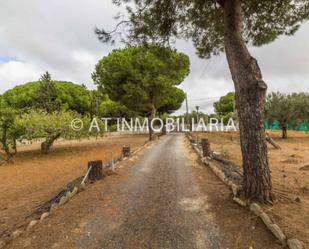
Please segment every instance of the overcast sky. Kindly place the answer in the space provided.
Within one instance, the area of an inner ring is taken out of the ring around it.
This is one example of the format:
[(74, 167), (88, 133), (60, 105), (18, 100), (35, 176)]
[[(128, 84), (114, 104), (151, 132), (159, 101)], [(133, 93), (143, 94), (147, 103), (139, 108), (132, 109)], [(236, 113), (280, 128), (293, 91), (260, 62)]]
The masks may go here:
[[(91, 88), (95, 87), (91, 78), (91, 74), (97, 61), (102, 57), (108, 54), (114, 47), (100, 43), (93, 32), (95, 26), (107, 28), (112, 28), (115, 23), (113, 16), (120, 10), (111, 4), (111, 0), (51, 0), (47, 1), (37, 0), (0, 0), (0, 94), (16, 85), (22, 84), (26, 82), (38, 80), (41, 74), (47, 70), (51, 73), (53, 79), (73, 81), (80, 84), (84, 84)], [(307, 21), (293, 37), (281, 37), (271, 44), (260, 48), (251, 48), (252, 55), (257, 58), (270, 91), (292, 92), (309, 91), (309, 24)], [(205, 61), (196, 57), (194, 48), (189, 42), (179, 41), (176, 46), (179, 50), (188, 54), (191, 60), (191, 75), (182, 83), (181, 88), (187, 92), (190, 110), (198, 104), (203, 112), (211, 112), (213, 102), (226, 93), (233, 90), (233, 86), (224, 54)]]

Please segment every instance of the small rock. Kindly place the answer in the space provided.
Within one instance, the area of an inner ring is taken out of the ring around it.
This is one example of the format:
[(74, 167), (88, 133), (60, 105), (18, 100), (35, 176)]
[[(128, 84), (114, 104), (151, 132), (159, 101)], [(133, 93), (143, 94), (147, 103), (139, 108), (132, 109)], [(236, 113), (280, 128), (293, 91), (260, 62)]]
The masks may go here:
[(85, 189), (86, 184), (85, 183), (81, 183), (80, 185), (80, 189), (83, 190)]
[(277, 224), (271, 224), (269, 227), (269, 228), (276, 238), (284, 245), (286, 244), (286, 237), (285, 235)]
[(4, 241), (0, 240), (0, 249), (1, 249), (2, 247), (3, 249), (6, 244)]
[(233, 200), (241, 206), (245, 207), (246, 206), (246, 202), (236, 197), (234, 197)]
[(65, 196), (63, 196), (60, 198), (59, 205), (61, 205), (65, 204), (68, 200), (69, 199)]
[(51, 248), (54, 249), (59, 248), (59, 244), (58, 243), (54, 243)]
[(71, 193), (71, 197), (72, 197), (77, 194), (78, 190), (78, 187), (74, 187), (74, 188)]
[(23, 232), (22, 230), (17, 230), (13, 232), (11, 236), (12, 236), (13, 239), (15, 239), (20, 236)]
[(300, 203), (301, 201), (300, 197), (296, 197), (295, 200), (296, 202)]
[(299, 170), (304, 171), (308, 171), (309, 169), (309, 165), (305, 165), (307, 166), (304, 166), (300, 168), (299, 169)]
[(70, 192), (69, 190), (66, 194), (66, 198), (70, 199), (72, 196), (71, 190)]
[(289, 249), (303, 249), (303, 247), (300, 241), (296, 239), (289, 239), (287, 242)]
[(57, 209), (58, 208), (58, 204), (57, 203), (53, 203), (50, 208), (50, 212), (51, 212)]
[(25, 230), (29, 231), (39, 222), (36, 220), (32, 220), (27, 227), (27, 229)]
[(255, 215), (260, 216), (260, 214), (264, 213), (263, 212), (262, 208), (257, 204), (256, 203), (252, 203), (250, 206), (250, 209)]
[(49, 212), (46, 212), (42, 214), (40, 218), (40, 221), (42, 221), (49, 216)]
[(272, 223), (273, 225), (273, 223), (268, 215), (264, 212), (260, 214), (260, 217), (266, 226), (269, 227)]
[(237, 196), (238, 194), (239, 189), (237, 185), (233, 184), (231, 184), (232, 191), (234, 196)]

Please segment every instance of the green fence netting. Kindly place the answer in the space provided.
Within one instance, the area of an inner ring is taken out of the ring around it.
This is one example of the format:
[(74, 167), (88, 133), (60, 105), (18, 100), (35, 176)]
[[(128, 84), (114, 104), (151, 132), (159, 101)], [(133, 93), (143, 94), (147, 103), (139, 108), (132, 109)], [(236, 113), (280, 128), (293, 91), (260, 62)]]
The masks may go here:
[[(288, 129), (292, 130), (303, 131), (309, 131), (309, 124), (307, 122), (303, 122), (298, 125), (294, 125), (290, 124), (288, 127)], [(276, 121), (272, 123), (266, 122), (265, 124), (265, 128), (268, 129), (281, 129), (278, 122)]]

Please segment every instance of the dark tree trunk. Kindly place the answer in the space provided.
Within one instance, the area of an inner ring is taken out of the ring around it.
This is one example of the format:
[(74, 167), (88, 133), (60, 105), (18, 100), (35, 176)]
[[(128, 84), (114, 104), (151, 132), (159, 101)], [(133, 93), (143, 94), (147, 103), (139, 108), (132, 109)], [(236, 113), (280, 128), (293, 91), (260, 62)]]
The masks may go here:
[(8, 140), (7, 137), (7, 132), (9, 127), (5, 126), (7, 127), (3, 127), (3, 133), (1, 138), (2, 148), (4, 151), (6, 155), (5, 163), (12, 163), (14, 162), (13, 157), (14, 153), (13, 155), (10, 151), (10, 147), (7, 140)]
[(159, 117), (161, 118), (162, 121), (163, 119), (163, 125), (161, 133), (162, 135), (166, 135), (167, 133), (166, 120), (164, 120), (163, 116)]
[(57, 133), (53, 135), (51, 135), (48, 137), (47, 137), (45, 141), (41, 143), (41, 150), (43, 154), (48, 154), (55, 140), (56, 140), (60, 137), (61, 133)]
[(285, 127), (282, 127), (282, 137), (283, 139), (287, 139), (287, 127), (283, 126)]
[(122, 156), (125, 157), (129, 157), (131, 152), (130, 151), (130, 147), (128, 146), (123, 146), (122, 152)]
[(203, 154), (204, 157), (211, 157), (212, 154), (210, 146), (209, 140), (205, 138), (202, 138), (201, 142)]
[(222, 0), (224, 16), (225, 42), (225, 49), (228, 62), (235, 88), (236, 94), (236, 102), (239, 119), (240, 136), (243, 161), (243, 169), (244, 173), (243, 186), (244, 192), (246, 197), (252, 199), (257, 199), (263, 202), (271, 203), (274, 197), (272, 191), (272, 185), (270, 172), (268, 162), (267, 147), (265, 137), (265, 133), (263, 121), (263, 112), (265, 101), (265, 97), (267, 86), (263, 80), (261, 72), (256, 60), (250, 54), (242, 37), (243, 25), (242, 13), (240, 0)]
[(156, 113), (156, 109), (153, 103), (151, 106), (151, 112), (148, 118), (149, 134), (149, 140), (152, 141), (154, 137), (154, 132), (152, 128), (152, 124), (151, 126), (152, 121), (155, 117)]
[(17, 154), (17, 143), (15, 137), (13, 140), (13, 145), (14, 155)]
[(88, 170), (91, 166), (91, 169), (89, 173), (88, 177), (90, 181), (94, 181), (101, 180), (103, 177), (103, 164), (101, 160), (97, 160), (99, 161), (92, 161), (88, 162)]

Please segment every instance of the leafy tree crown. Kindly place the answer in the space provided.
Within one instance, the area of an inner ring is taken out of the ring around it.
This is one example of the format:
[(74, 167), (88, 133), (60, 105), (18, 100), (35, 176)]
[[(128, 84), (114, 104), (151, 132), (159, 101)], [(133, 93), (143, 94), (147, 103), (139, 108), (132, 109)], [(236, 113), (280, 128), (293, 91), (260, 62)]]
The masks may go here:
[[(224, 38), (223, 5), (226, 0), (112, 0), (116, 5), (127, 4), (128, 19), (120, 21), (115, 30), (111, 32), (105, 30), (95, 29), (99, 39), (104, 42), (114, 42), (116, 37), (119, 35), (118, 29), (121, 25), (127, 27), (128, 42), (152, 42), (165, 43), (169, 42), (171, 37), (178, 38), (183, 38), (192, 40), (197, 50), (197, 54), (201, 57), (207, 57), (218, 54), (224, 50)], [(245, 1), (241, 1), (241, 6), (243, 18), (243, 36), (246, 42), (255, 46), (260, 46), (271, 42), (281, 35), (293, 35), (298, 29), (303, 21), (309, 19), (309, 4), (308, 0), (249, 0)], [(118, 19), (125, 15), (118, 15)]]
[(169, 96), (176, 90), (175, 86), (179, 85), (189, 73), (189, 58), (185, 54), (177, 52), (176, 50), (168, 47), (158, 46), (151, 44), (135, 46), (119, 49), (114, 50), (107, 56), (100, 60), (96, 66), (96, 70), (92, 75), (94, 81), (98, 86), (98, 88), (107, 93), (111, 100), (118, 101), (126, 106), (130, 109), (145, 113), (149, 112), (152, 105), (157, 109), (167, 104)]

